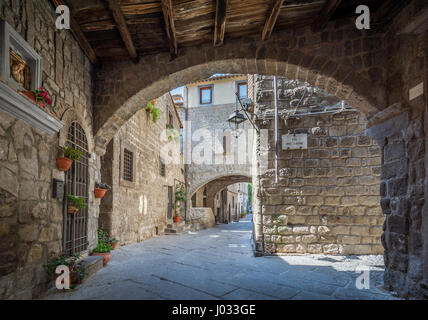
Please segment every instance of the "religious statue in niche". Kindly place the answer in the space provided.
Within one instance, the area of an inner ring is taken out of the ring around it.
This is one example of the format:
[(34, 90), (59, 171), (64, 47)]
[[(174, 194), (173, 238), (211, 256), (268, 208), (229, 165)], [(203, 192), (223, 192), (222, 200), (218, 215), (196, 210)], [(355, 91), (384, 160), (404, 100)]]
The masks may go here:
[(29, 67), (28, 63), (16, 52), (14, 50), (10, 49), (10, 77), (16, 82), (20, 85), (27, 90), (30, 90), (30, 86)]

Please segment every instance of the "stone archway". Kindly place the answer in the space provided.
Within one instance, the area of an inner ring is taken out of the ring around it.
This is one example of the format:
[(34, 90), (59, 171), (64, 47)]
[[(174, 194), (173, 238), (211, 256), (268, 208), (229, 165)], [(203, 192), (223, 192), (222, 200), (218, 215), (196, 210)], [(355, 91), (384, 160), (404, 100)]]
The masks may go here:
[[(414, 99), (409, 99), (409, 90), (427, 79), (427, 62), (422, 50), (425, 46), (425, 33), (403, 41), (395, 35), (406, 26), (416, 7), (412, 6), (389, 27), (375, 34), (357, 30), (353, 18), (330, 24), (323, 32), (313, 32), (309, 27), (277, 32), (267, 41), (263, 42), (255, 35), (225, 43), (222, 47), (214, 48), (210, 45), (182, 48), (177, 59), (170, 61), (169, 54), (158, 54), (145, 57), (137, 64), (125, 61), (102, 65), (97, 71), (96, 101), (94, 111), (95, 141), (99, 155), (111, 138), (124, 123), (150, 100), (156, 98), (171, 89), (199, 79), (206, 78), (215, 73), (234, 73), (276, 75), (308, 82), (342, 99), (367, 116), (374, 116), (368, 125), (374, 126), (369, 134), (378, 141), (386, 161), (382, 160), (381, 204), (383, 212), (388, 215), (384, 227), (383, 244), (387, 269), (385, 280), (387, 287), (397, 291), (403, 296), (428, 296), (428, 247), (426, 207), (424, 199), (427, 185), (426, 138), (426, 84), (422, 94)], [(395, 103), (402, 103), (398, 111), (390, 107)], [(403, 146), (397, 149), (394, 145)], [(413, 204), (409, 210), (409, 203)]]
[[(172, 89), (190, 82), (206, 78), (215, 73), (232, 73), (276, 75), (308, 82), (344, 100), (367, 115), (372, 115), (387, 106), (386, 87), (384, 76), (385, 68), (383, 64), (372, 68), (372, 62), (363, 64), (361, 57), (366, 56), (372, 61), (372, 56), (385, 54), (383, 36), (368, 36), (362, 32), (357, 32), (353, 20), (349, 18), (339, 27), (322, 32), (312, 32), (309, 28), (278, 32), (269, 40), (264, 42), (255, 36), (230, 42), (218, 48), (207, 45), (182, 49), (178, 58), (171, 61), (168, 54), (158, 54), (145, 57), (137, 64), (125, 61), (112, 64), (103, 64), (97, 73), (97, 87), (95, 109), (95, 121), (96, 143), (101, 149), (105, 147), (113, 135), (126, 121), (149, 101)], [(344, 35), (353, 40), (345, 42)]]

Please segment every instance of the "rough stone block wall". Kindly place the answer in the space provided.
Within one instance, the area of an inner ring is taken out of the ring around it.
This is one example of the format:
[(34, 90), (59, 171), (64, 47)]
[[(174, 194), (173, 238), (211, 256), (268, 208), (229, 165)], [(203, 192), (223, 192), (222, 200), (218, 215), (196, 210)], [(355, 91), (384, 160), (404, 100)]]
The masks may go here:
[[(106, 153), (102, 158), (103, 167), (110, 169), (102, 171), (102, 179), (112, 182), (112, 191), (110, 197), (106, 197), (101, 200), (100, 217), (100, 225), (114, 237), (120, 240), (121, 245), (138, 242), (163, 233), (167, 223), (173, 222), (167, 219), (168, 186), (172, 186), (174, 194), (176, 184), (184, 181), (184, 168), (181, 155), (177, 164), (166, 162), (165, 177), (160, 175), (159, 164), (160, 150), (168, 143), (179, 150), (179, 145), (173, 141), (169, 142), (165, 137), (161, 137), (161, 133), (165, 130), (168, 119), (168, 113), (172, 114), (174, 129), (179, 131), (180, 125), (175, 113), (169, 92), (156, 100), (156, 107), (161, 109), (161, 119), (152, 124), (146, 111), (142, 110), (133, 116), (119, 131), (109, 145)], [(121, 159), (122, 145), (125, 145), (135, 153), (135, 182), (131, 185), (123, 184), (120, 178), (122, 167)]]
[(194, 226), (196, 230), (210, 228), (215, 227), (216, 224), (214, 215), (211, 208), (190, 208), (189, 219), (188, 223), (189, 222)]
[[(383, 159), (381, 193), (382, 198), (381, 203), (386, 219), (384, 228), (386, 232), (382, 236), (382, 242), (386, 250), (385, 257), (385, 263), (388, 267), (385, 273), (385, 282), (390, 289), (400, 291), (400, 295), (421, 296), (418, 284), (423, 278), (422, 268), (423, 236), (421, 231), (422, 219), (422, 212), (424, 204), (424, 185), (425, 175), (424, 160), (425, 148), (423, 119), (417, 119), (411, 122), (406, 131), (397, 133), (387, 138), (383, 147)], [(389, 285), (394, 282), (394, 286)]]
[[(39, 295), (46, 287), (49, 280), (42, 267), (52, 253), (57, 255), (62, 251), (63, 223), (63, 203), (52, 197), (52, 178), (64, 180), (64, 174), (56, 169), (57, 146), (64, 141), (71, 120), (78, 120), (85, 130), (91, 148), (90, 153), (94, 152), (92, 130), (93, 68), (68, 30), (55, 30), (55, 12), (49, 1), (39, 0), (32, 1), (16, 0), (13, 1), (0, 1), (0, 17), (12, 26), (42, 57), (42, 84), (48, 91), (53, 100), (52, 106), (47, 109), (65, 124), (59, 135), (48, 135), (20, 120), (0, 111), (0, 299), (30, 299)], [(88, 238), (90, 249), (96, 242), (98, 204), (89, 191)], [(92, 157), (89, 161), (90, 190), (92, 190), (99, 165), (96, 158)]]
[[(379, 189), (381, 156), (379, 147), (375, 141), (365, 135), (366, 121), (363, 115), (353, 110), (334, 113), (303, 115), (280, 120), (279, 136), (290, 133), (307, 133), (308, 149), (296, 150), (282, 150), (280, 139), (279, 166), (279, 181), (275, 184), (275, 145), (273, 137), (273, 120), (265, 128), (269, 130), (268, 169), (261, 177), (262, 224), (264, 237), (264, 251), (270, 253), (314, 253), (337, 254), (383, 254), (383, 248), (380, 240), (384, 218), (380, 205)], [(281, 79), (278, 83), (279, 99), (281, 111), (293, 108), (293, 101), (298, 99), (302, 92), (302, 83)], [(272, 106), (272, 77), (258, 77), (256, 109), (262, 110), (266, 115)], [(320, 95), (313, 89), (314, 96), (307, 95), (305, 102), (300, 108), (304, 110), (320, 96), (324, 102), (334, 98)]]

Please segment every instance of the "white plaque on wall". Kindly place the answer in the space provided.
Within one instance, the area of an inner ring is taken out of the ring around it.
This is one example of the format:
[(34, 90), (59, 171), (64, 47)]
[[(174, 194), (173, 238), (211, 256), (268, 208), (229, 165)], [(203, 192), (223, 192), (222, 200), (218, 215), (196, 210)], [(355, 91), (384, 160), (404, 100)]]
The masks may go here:
[(282, 148), (283, 150), (294, 149), (307, 149), (307, 134), (285, 134), (287, 135), (282, 135)]

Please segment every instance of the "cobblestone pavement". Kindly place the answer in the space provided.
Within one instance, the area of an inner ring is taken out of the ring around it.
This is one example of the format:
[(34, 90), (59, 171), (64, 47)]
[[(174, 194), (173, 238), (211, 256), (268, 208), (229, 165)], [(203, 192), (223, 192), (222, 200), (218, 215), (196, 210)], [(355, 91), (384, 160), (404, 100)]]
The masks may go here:
[[(384, 266), (382, 256), (335, 256), (315, 255), (254, 257), (251, 248), (252, 223), (248, 218), (239, 222), (181, 235), (156, 237), (139, 243), (120, 247), (113, 251), (109, 264), (76, 289), (68, 292), (50, 291), (43, 299), (360, 299), (397, 299), (381, 289)], [(356, 278), (362, 274), (355, 271), (359, 268), (364, 269), (370, 268), (370, 289), (356, 289)]]

